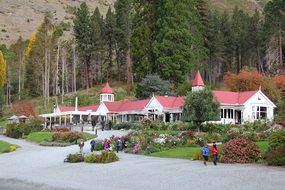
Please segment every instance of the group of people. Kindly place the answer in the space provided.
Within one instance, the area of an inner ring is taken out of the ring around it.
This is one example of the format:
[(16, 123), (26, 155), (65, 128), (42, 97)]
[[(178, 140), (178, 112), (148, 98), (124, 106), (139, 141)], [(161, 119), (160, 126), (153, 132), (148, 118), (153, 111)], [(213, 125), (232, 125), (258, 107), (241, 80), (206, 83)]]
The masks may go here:
[[(210, 149), (209, 151), (208, 144), (206, 143), (204, 143), (204, 145), (201, 150), (202, 152), (202, 154), (204, 162), (203, 162), (206, 167), (207, 165), (207, 163), (209, 155)], [(213, 157), (213, 164), (216, 165), (217, 165), (219, 151), (218, 150), (216, 143), (214, 142), (212, 146), (211, 150)]]
[[(114, 145), (115, 145), (116, 150), (117, 154), (118, 152), (123, 150), (124, 146), (123, 142), (121, 138), (117, 138)], [(103, 149), (106, 151), (112, 151), (111, 140), (107, 139), (103, 139), (105, 140), (102, 143)], [(95, 151), (95, 148), (96, 142), (93, 138), (90, 142), (91, 150), (91, 152)], [(79, 145), (80, 151), (81, 154), (83, 151), (84, 143), (85, 142), (81, 139), (78, 145)]]

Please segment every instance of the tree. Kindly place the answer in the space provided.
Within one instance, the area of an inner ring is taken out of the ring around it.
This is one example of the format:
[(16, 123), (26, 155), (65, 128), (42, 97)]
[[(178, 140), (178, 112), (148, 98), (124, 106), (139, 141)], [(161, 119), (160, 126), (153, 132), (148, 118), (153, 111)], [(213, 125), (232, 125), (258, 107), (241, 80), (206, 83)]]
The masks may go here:
[(256, 69), (248, 68), (244, 68), (239, 74), (230, 73), (230, 72), (226, 73), (224, 77), (224, 84), (226, 88), (232, 91), (239, 92), (248, 91), (252, 91), (260, 89), (273, 101), (277, 103), (281, 100), (281, 93), (278, 89), (275, 82), (271, 78), (264, 76), (261, 75)]
[(103, 66), (103, 65), (105, 57), (104, 36), (104, 22), (99, 10), (98, 6), (94, 11), (90, 19), (90, 30), (91, 50), (91, 68), (92, 78), (95, 83), (98, 83), (100, 79), (101, 80), (101, 82), (104, 75)]
[(190, 73), (193, 68), (198, 65), (199, 61), (203, 59), (202, 55), (204, 51), (202, 29), (199, 17), (199, 14), (196, 8), (196, 1), (180, 0), (181, 1), (171, 0), (165, 0), (158, 9), (157, 34), (155, 41), (153, 45), (155, 57), (155, 69), (163, 79), (169, 79), (171, 83), (176, 85), (182, 82), (186, 79), (186, 75)]
[(73, 27), (77, 48), (79, 55), (80, 60), (82, 61), (84, 74), (85, 84), (87, 90), (90, 86), (90, 77), (89, 73), (91, 61), (92, 46), (91, 42), (90, 23), (90, 16), (88, 8), (86, 3), (84, 1), (80, 6), (75, 15), (75, 17), (73, 21), (74, 23), (74, 27)]
[(156, 35), (157, 14), (158, 6), (160, 3), (160, 1), (150, 0), (134, 0), (134, 6), (135, 12), (133, 20), (132, 31), (131, 42), (132, 52), (133, 70), (135, 74), (135, 81), (139, 81), (147, 75), (147, 74), (156, 73), (157, 71), (154, 66), (155, 59), (154, 58), (153, 45)]
[(219, 120), (219, 116), (220, 112), (219, 109), (220, 105), (219, 104), (213, 97), (213, 95), (211, 91), (207, 90), (201, 90), (203, 91), (190, 92), (187, 94), (185, 102), (183, 106), (183, 120), (188, 122), (192, 122), (196, 124), (198, 127), (202, 123), (206, 121), (214, 121)]
[(131, 67), (132, 69), (131, 50), (130, 42), (131, 34), (131, 27), (132, 19), (131, 15), (132, 9), (132, 1), (134, 0), (119, 0), (115, 3), (116, 23), (116, 33), (115, 31), (116, 38), (116, 42), (117, 46), (116, 51), (118, 76), (118, 80), (122, 80), (121, 75), (121, 73), (125, 73), (125, 77), (127, 82), (130, 83), (132, 82), (132, 74)]
[(136, 91), (136, 97), (140, 99), (149, 98), (154, 94), (157, 95), (169, 95), (171, 94), (170, 85), (169, 81), (163, 80), (157, 75), (155, 74), (153, 75), (147, 75), (141, 82), (137, 84)]
[(104, 38), (106, 43), (107, 49), (106, 47), (107, 51), (106, 53), (107, 55), (107, 66), (106, 64), (107, 80), (109, 80), (113, 75), (113, 64), (115, 45), (115, 16), (111, 9), (111, 7), (110, 6), (106, 15), (105, 24), (105, 36)]
[(2, 52), (1, 50), (0, 53), (0, 87), (1, 87), (5, 84), (6, 80), (6, 71), (7, 73), (6, 69), (7, 65), (6, 66), (6, 61)]

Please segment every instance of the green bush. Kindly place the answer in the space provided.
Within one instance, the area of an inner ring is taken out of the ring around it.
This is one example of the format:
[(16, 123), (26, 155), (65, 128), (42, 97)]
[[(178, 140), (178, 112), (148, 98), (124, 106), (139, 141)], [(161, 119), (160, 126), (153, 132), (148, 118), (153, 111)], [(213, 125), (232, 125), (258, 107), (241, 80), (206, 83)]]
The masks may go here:
[(86, 156), (84, 160), (85, 162), (90, 163), (109, 163), (114, 162), (119, 160), (119, 159), (115, 153), (114, 152), (102, 151), (101, 154), (93, 154), (93, 153)]
[(65, 162), (76, 163), (85, 161), (84, 160), (84, 156), (81, 154), (75, 153), (77, 154), (69, 154), (64, 161)]
[(114, 130), (118, 130), (125, 129), (123, 130), (136, 129), (138, 126), (138, 124), (134, 123), (126, 122), (122, 122), (124, 123), (119, 123), (114, 125), (113, 128)]
[(285, 130), (277, 130), (279, 131), (272, 132), (269, 137), (269, 149), (267, 153), (266, 154), (266, 160), (269, 166), (270, 165), (281, 166), (285, 166)]
[(267, 152), (266, 156), (266, 160), (268, 164), (268, 165), (279, 166), (285, 166), (285, 145), (281, 146), (279, 146), (275, 149), (272, 149)]
[(22, 137), (22, 131), (18, 125), (16, 124), (7, 124), (6, 129), (6, 136), (13, 138), (17, 138), (17, 139)]
[(256, 162), (261, 156), (261, 154), (259, 148), (255, 143), (248, 139), (242, 136), (239, 136), (229, 141), (223, 145), (223, 152), (224, 152), (222, 161), (226, 163), (249, 163)]
[(284, 146), (285, 144), (285, 130), (280, 130), (273, 132), (270, 134), (268, 140), (269, 138), (269, 150), (271, 150), (275, 149), (280, 146)]
[(102, 141), (98, 141), (100, 140), (96, 141), (95, 148), (94, 149), (95, 151), (99, 151), (104, 149), (102, 143)]

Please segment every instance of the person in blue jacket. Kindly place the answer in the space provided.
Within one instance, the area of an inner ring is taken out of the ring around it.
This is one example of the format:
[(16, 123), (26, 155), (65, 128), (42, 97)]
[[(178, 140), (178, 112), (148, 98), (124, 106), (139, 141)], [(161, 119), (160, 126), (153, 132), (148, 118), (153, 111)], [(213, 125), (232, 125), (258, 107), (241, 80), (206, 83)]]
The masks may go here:
[(207, 164), (209, 153), (209, 149), (207, 143), (204, 143), (204, 145), (201, 150), (202, 152), (203, 159), (204, 161), (204, 165), (207, 166)]

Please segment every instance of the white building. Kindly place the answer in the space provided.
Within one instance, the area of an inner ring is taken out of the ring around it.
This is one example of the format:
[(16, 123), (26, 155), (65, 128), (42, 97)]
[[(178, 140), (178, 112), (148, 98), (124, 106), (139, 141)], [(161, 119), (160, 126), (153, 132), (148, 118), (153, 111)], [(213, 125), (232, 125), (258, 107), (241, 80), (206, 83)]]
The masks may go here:
[[(102, 120), (110, 120), (118, 122), (134, 122), (139, 121), (145, 117), (147, 117), (154, 120), (159, 119), (165, 122), (172, 122), (182, 119), (182, 107), (184, 103), (185, 97), (167, 96), (154, 96), (150, 99), (140, 100), (132, 100), (114, 101), (114, 95), (113, 90), (107, 82), (100, 92), (100, 104), (80, 107), (77, 106), (77, 99), (75, 107), (69, 107), (60, 105), (55, 108), (53, 113), (40, 115), (45, 118), (46, 118), (50, 121), (58, 122), (62, 124), (72, 123), (76, 123), (84, 121), (90, 121), (91, 119)], [(271, 121), (274, 119), (274, 108), (277, 108), (271, 100), (259, 90), (255, 91), (238, 92), (224, 91), (213, 91), (214, 98), (220, 103), (220, 119), (219, 123), (230, 124), (241, 124), (245, 122), (254, 122), (255, 120), (264, 119)], [(204, 83), (200, 74), (198, 71), (192, 84), (192, 91), (204, 90)]]

